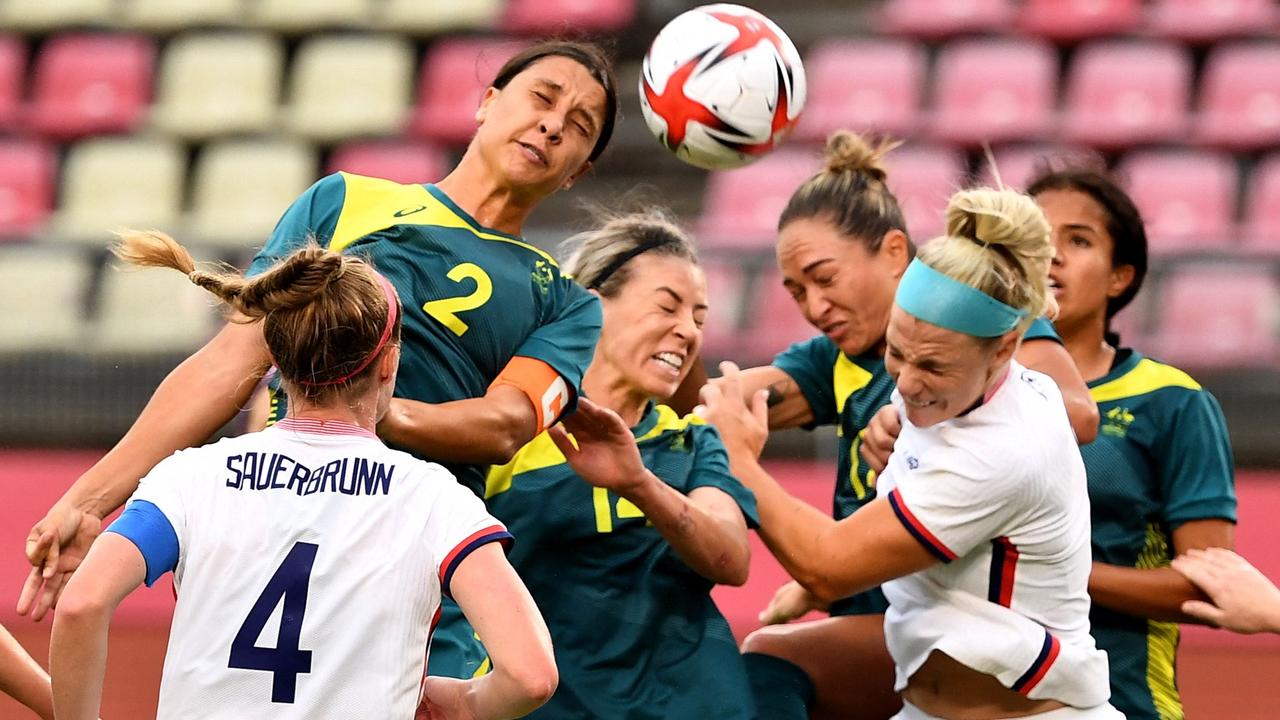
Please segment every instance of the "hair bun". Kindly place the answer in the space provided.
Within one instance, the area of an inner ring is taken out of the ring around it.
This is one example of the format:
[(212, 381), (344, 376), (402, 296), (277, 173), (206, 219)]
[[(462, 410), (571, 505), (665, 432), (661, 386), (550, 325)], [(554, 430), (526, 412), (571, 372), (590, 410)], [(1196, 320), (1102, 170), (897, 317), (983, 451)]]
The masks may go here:
[(827, 140), (824, 152), (825, 170), (831, 173), (863, 173), (877, 181), (884, 182), (887, 176), (887, 172), (883, 165), (883, 157), (890, 151), (903, 143), (889, 138), (883, 138), (873, 146), (861, 135), (845, 130), (841, 130), (832, 134)]
[(1039, 209), (1030, 197), (1012, 190), (999, 190), (988, 188), (976, 188), (955, 193), (949, 202), (945, 214), (947, 235), (967, 239), (985, 247), (994, 245), (1020, 247), (1044, 238), (1048, 233), (1048, 225)]

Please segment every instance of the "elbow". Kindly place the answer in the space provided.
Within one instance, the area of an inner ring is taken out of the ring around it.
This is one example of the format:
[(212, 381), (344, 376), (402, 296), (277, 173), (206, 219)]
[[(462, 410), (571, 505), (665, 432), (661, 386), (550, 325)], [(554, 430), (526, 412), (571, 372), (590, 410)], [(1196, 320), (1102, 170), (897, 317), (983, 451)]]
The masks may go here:
[(749, 576), (751, 554), (750, 547), (744, 534), (740, 548), (736, 548), (734, 552), (723, 557), (720, 568), (718, 568), (720, 577), (716, 581), (720, 584), (736, 587), (740, 587), (746, 584)]
[(528, 434), (521, 429), (508, 425), (499, 429), (490, 436), (491, 443), (485, 448), (484, 456), (481, 460), (482, 464), (497, 465), (504, 465), (510, 462), (519, 450), (532, 439)]
[(1079, 401), (1071, 414), (1071, 422), (1079, 445), (1085, 445), (1091, 443), (1096, 437), (1099, 431), (1100, 414), (1096, 404), (1091, 400)]
[(80, 628), (107, 620), (115, 608), (106, 597), (84, 591), (72, 584), (57, 602), (55, 616), (55, 625)]
[(526, 701), (527, 712), (543, 705), (553, 696), (558, 686), (558, 671), (553, 655), (548, 651), (545, 656), (534, 662), (521, 662), (517, 668), (511, 668), (512, 680), (518, 692)]

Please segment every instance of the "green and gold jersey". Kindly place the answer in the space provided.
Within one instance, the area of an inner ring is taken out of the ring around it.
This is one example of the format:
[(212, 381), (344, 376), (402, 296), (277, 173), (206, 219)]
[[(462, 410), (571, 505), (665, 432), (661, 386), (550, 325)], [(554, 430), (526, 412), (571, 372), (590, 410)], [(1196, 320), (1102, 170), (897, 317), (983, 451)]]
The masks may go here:
[[(1081, 448), (1087, 471), (1092, 511), (1092, 533), (1094, 560), (1119, 566), (1143, 568), (1167, 567), (1173, 555), (1171, 532), (1184, 522), (1203, 519), (1236, 520), (1233, 462), (1224, 419), (1216, 399), (1184, 372), (1122, 348), (1109, 374), (1088, 384), (1101, 416), (1100, 432), (1094, 442)], [(1179, 637), (1178, 625), (1131, 616), (1094, 605), (1091, 615), (1092, 631), (1100, 648), (1109, 654), (1113, 705), (1131, 719), (1173, 720), (1185, 717), (1176, 686), (1175, 655)]]
[[(561, 274), (555, 259), (520, 238), (482, 227), (433, 185), (407, 185), (340, 172), (321, 179), (289, 208), (247, 273), (256, 275), (313, 238), (328, 247), (365, 258), (395, 286), (403, 305), (402, 357), (395, 395), (432, 404), (482, 396), (513, 356), (540, 359), (561, 375), (575, 399), (586, 366), (590, 363), (602, 323), (598, 299)], [(485, 467), (445, 464), (460, 480), (479, 494), (483, 487)], [(284, 416), (287, 404), (281, 392), (273, 395), (272, 421)]]
[[(676, 720), (749, 719), (756, 717), (742, 660), (728, 624), (709, 595), (714, 584), (688, 567), (636, 506), (606, 489), (593, 487), (577, 477), (545, 432), (518, 452), (510, 463), (492, 468), (487, 477), (486, 505), (517, 539), (508, 557), (542, 611), (550, 631), (560, 676), (559, 687), (550, 702), (527, 717), (542, 719)], [(633, 431), (645, 466), (664, 482), (685, 494), (701, 487), (717, 488), (735, 499), (750, 527), (757, 525), (754, 495), (729, 473), (728, 457), (717, 431), (692, 415), (680, 418), (669, 407), (650, 405)], [(488, 672), (489, 664), (463, 617), (447, 612), (433, 637), (429, 670), (432, 675), (467, 677)]]

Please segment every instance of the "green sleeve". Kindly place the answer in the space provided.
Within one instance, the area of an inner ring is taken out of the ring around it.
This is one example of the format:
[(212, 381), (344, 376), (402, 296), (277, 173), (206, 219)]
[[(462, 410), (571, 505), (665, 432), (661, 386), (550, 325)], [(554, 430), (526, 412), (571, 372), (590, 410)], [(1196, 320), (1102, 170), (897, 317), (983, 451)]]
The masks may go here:
[(808, 428), (833, 424), (838, 420), (837, 403), (834, 392), (833, 372), (840, 350), (826, 337), (821, 335), (794, 344), (776, 356), (771, 364), (784, 372), (795, 381), (808, 402), (814, 417)]
[(1235, 522), (1237, 517), (1232, 454), (1224, 417), (1216, 400), (1208, 391), (1176, 389), (1181, 400), (1172, 410), (1165, 432), (1160, 433), (1153, 448), (1164, 502), (1163, 518), (1173, 527), (1192, 520), (1218, 518)]
[(575, 407), (583, 376), (593, 357), (602, 324), (602, 312), (598, 298), (573, 281), (563, 277), (557, 277), (551, 290), (553, 298), (544, 315), (544, 322), (531, 333), (516, 351), (515, 355), (539, 360), (551, 366), (574, 391), (566, 414)]
[(759, 521), (756, 500), (753, 492), (730, 473), (727, 451), (716, 429), (710, 425), (690, 425), (695, 452), (695, 458), (688, 488), (689, 492), (698, 487), (713, 487), (726, 493), (737, 503), (749, 528), (754, 529), (759, 528)]
[(319, 180), (294, 201), (278, 222), (265, 246), (258, 252), (245, 275), (251, 277), (259, 274), (305, 244), (312, 237), (325, 246), (332, 237), (345, 199), (345, 181), (341, 174), (335, 173)]
[(1060, 344), (1063, 343), (1061, 339), (1053, 325), (1046, 317), (1042, 316), (1035, 319), (1023, 336), (1024, 341), (1038, 340), (1045, 339), (1054, 341)]

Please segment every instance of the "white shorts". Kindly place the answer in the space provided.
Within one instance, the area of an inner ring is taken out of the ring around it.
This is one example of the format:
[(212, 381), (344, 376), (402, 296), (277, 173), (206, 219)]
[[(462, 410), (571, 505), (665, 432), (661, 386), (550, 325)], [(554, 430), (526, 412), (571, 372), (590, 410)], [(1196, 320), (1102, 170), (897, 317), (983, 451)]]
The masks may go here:
[[(1019, 718), (1016, 720), (1124, 720), (1124, 715), (1108, 704), (1085, 709), (1068, 707)], [(903, 709), (890, 720), (946, 720), (929, 714), (904, 701)]]

